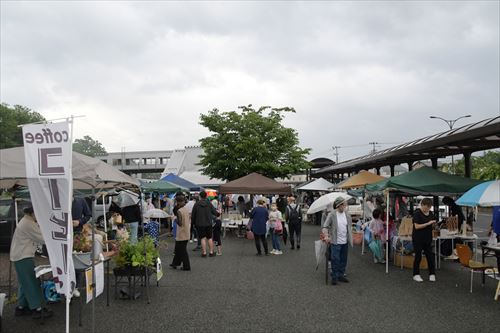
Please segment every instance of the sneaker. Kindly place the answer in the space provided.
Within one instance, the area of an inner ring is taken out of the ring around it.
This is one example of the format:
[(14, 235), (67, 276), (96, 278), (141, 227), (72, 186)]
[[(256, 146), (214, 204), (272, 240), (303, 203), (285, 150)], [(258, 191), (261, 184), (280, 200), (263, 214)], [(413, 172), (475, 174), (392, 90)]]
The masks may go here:
[(419, 275), (414, 275), (413, 278), (414, 281), (419, 282), (423, 282), (423, 280), (421, 276)]
[(283, 252), (279, 250), (274, 253), (277, 255), (282, 255), (283, 253)]
[(78, 289), (75, 288), (73, 292), (72, 296), (76, 298), (80, 297), (80, 291), (79, 293)]
[(222, 252), (217, 252), (216, 254), (217, 256), (221, 256), (222, 254)]
[(53, 316), (53, 311), (44, 307), (33, 311), (32, 318), (35, 319), (41, 319), (43, 315), (43, 318), (48, 318), (52, 316)]
[(23, 307), (17, 306), (15, 309), (15, 316), (24, 316), (31, 315), (32, 313), (31, 309), (30, 309), (27, 307)]
[(429, 281), (434, 282), (436, 281), (436, 276), (433, 274), (429, 276)]
[(337, 280), (331, 280), (331, 285), (337, 285)]
[(373, 260), (376, 265), (379, 261), (378, 260), (378, 259), (374, 257)]
[(276, 250), (274, 249), (269, 252), (272, 254), (276, 254)]
[(342, 276), (343, 277), (338, 278), (338, 281), (346, 283), (350, 282), (349, 281), (348, 279)]
[(193, 241), (196, 242), (199, 240), (196, 238), (194, 238)]
[(291, 246), (291, 249), (294, 250), (296, 248), (293, 246)]
[(189, 240), (189, 243), (193, 243), (193, 240)]

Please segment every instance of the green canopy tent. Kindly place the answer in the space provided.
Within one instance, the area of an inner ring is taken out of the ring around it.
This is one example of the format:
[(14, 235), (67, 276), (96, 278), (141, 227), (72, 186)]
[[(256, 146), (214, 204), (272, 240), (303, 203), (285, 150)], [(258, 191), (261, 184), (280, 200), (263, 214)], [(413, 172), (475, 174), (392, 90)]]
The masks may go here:
[(379, 192), (388, 189), (411, 195), (454, 195), (464, 193), (471, 188), (484, 181), (471, 179), (459, 176), (447, 174), (429, 167), (423, 167), (413, 171), (402, 174), (398, 176), (391, 177), (372, 184), (366, 185), (366, 190), (373, 192)]
[[(451, 195), (462, 194), (483, 181), (475, 180), (459, 176), (452, 175), (427, 167), (423, 167), (416, 170), (382, 180), (376, 183), (366, 185), (366, 190), (372, 192), (377, 192), (386, 191), (387, 198), (386, 221), (386, 237), (389, 238), (388, 232), (389, 230), (388, 224), (389, 218), (389, 192), (394, 191), (401, 193), (412, 195)], [(388, 241), (386, 244), (386, 273), (388, 273)]]

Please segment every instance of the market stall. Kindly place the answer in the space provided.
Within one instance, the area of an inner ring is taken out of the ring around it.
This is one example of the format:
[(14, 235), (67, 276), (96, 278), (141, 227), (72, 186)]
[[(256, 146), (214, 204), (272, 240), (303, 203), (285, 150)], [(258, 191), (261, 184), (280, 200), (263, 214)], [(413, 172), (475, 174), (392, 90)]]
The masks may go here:
[[(388, 178), (372, 184), (366, 185), (366, 190), (372, 192), (384, 192), (387, 204), (386, 213), (386, 220), (387, 226), (386, 231), (387, 240), (389, 237), (388, 233), (389, 229), (388, 223), (389, 221), (389, 204), (390, 200), (389, 195), (391, 192), (396, 193), (400, 193), (408, 195), (456, 195), (461, 194), (483, 181), (466, 178), (460, 176), (450, 175), (428, 167), (423, 167), (418, 169), (401, 175)], [(388, 273), (388, 248), (389, 244), (386, 242), (386, 273)]]

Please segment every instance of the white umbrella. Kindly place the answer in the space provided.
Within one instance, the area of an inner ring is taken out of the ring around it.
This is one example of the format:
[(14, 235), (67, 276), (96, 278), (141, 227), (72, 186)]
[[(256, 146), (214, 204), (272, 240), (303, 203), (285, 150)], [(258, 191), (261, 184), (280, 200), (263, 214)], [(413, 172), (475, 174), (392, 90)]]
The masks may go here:
[(160, 209), (158, 209), (154, 208), (156, 209), (151, 209), (147, 211), (144, 213), (144, 217), (149, 218), (166, 218), (170, 216), (164, 211)]
[(125, 191), (121, 191), (118, 196), (117, 203), (120, 208), (121, 208), (134, 205), (138, 203), (139, 201), (139, 196), (136, 194), (132, 192)]
[(347, 200), (351, 198), (351, 196), (346, 193), (342, 192), (334, 192), (323, 195), (311, 204), (310, 208), (308, 209), (307, 214), (313, 214), (317, 212), (319, 212), (326, 209), (329, 205), (333, 204), (333, 203), (337, 197), (342, 197)]

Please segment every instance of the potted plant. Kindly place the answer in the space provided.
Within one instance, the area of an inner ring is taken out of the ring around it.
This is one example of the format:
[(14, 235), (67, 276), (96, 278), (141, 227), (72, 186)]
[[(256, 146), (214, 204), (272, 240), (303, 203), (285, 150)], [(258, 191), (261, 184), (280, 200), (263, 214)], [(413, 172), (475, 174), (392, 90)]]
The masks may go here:
[(159, 255), (159, 251), (155, 248), (154, 243), (151, 237), (145, 236), (135, 244), (125, 241), (120, 242), (119, 251), (115, 260), (116, 266), (113, 271), (115, 275), (120, 276), (138, 275), (143, 276), (147, 270), (149, 276), (154, 270), (156, 257), (157, 259)]

